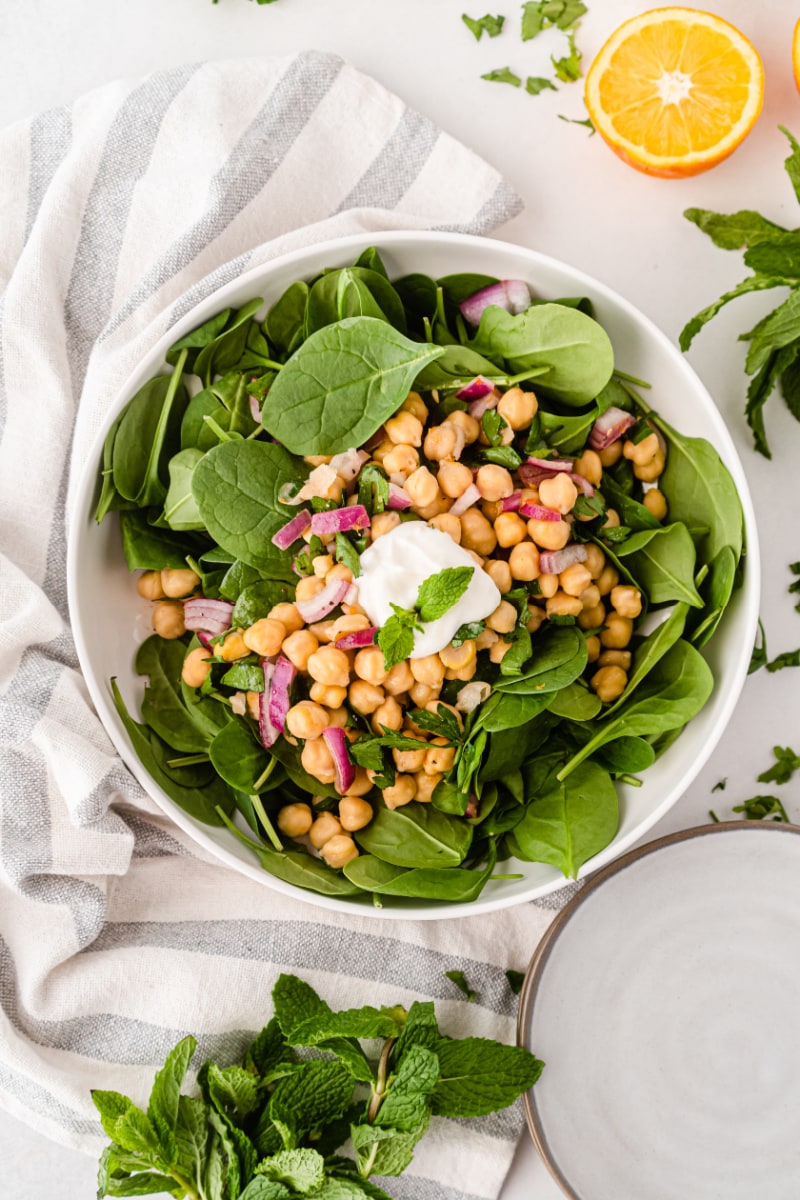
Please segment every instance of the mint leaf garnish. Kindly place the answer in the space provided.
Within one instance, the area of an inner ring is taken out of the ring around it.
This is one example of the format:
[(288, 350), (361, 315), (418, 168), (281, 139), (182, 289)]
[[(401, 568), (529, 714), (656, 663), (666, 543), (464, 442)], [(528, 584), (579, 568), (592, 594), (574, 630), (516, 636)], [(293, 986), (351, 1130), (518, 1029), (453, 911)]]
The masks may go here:
[(461, 19), (478, 41), (484, 32), (490, 37), (497, 37), (503, 28), (505, 17), (501, 15), (494, 16), (487, 14), (480, 18), (472, 18), (463, 13)]
[(477, 996), (477, 992), (472, 989), (467, 981), (465, 974), (462, 970), (454, 969), (445, 972), (446, 977), (452, 981), (456, 986), (466, 997), (468, 1002), (473, 1002)]
[(522, 82), (520, 77), (512, 72), (507, 66), (503, 68), (496, 69), (486, 73), (481, 76), (482, 79), (510, 84), (515, 87), (520, 87)]
[(446, 568), (423, 582), (418, 593), (416, 604), (420, 619), (424, 622), (434, 621), (441, 617), (455, 605), (468, 588), (475, 571), (475, 567), (458, 567), (456, 568)]

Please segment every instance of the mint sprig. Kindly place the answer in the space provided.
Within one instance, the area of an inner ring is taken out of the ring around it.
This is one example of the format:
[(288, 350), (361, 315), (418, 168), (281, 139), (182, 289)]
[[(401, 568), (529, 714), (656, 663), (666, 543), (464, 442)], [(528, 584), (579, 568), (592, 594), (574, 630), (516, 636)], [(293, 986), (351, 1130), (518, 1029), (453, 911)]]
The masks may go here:
[(408, 658), (414, 647), (414, 631), (423, 629), (423, 624), (439, 619), (455, 605), (468, 588), (474, 572), (474, 567), (446, 568), (427, 579), (420, 585), (414, 607), (408, 610), (392, 603), (394, 614), (377, 634), (377, 642), (384, 654), (384, 667), (388, 670)]

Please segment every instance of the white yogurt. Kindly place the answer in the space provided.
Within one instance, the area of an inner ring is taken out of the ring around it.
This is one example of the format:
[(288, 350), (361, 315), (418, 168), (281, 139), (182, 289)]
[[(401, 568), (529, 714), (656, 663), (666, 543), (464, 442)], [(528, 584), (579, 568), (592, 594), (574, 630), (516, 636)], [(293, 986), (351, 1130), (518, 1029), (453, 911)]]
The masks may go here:
[(423, 520), (403, 523), (377, 540), (365, 550), (360, 559), (361, 574), (357, 580), (358, 602), (366, 611), (373, 625), (381, 627), (393, 616), (392, 604), (409, 609), (414, 606), (420, 585), (428, 578), (449, 567), (474, 567), (474, 573), (464, 594), (441, 618), (425, 624), (422, 631), (415, 631), (412, 658), (419, 658), (437, 652), (449, 644), (460, 626), (484, 619), (498, 607), (503, 597), (487, 573), (446, 534), (429, 526)]

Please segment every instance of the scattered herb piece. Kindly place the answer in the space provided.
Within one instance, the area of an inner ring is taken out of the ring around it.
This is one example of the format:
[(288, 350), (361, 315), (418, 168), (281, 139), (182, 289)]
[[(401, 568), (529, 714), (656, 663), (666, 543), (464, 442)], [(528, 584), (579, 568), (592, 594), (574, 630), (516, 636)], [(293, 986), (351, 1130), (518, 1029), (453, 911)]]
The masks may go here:
[[(794, 582), (790, 584), (788, 590), (790, 594), (796, 594), (800, 593), (800, 578), (796, 578)], [(800, 562), (796, 562), (789, 565), (789, 570), (796, 576), (800, 576)], [(800, 612), (800, 600), (795, 606), (796, 611)]]
[(727, 777), (720, 780), (712, 787), (711, 791), (713, 792), (724, 791), (726, 787), (727, 781)]
[(779, 784), (784, 784), (790, 781), (795, 771), (800, 769), (800, 757), (789, 747), (773, 746), (773, 754), (776, 761), (770, 768), (757, 776), (759, 782), (773, 782)]
[(789, 819), (782, 802), (774, 795), (759, 795), (744, 801), (741, 805), (733, 807), (733, 812), (743, 814), (745, 820), (768, 820), (789, 823)]
[(477, 996), (477, 992), (472, 989), (467, 980), (463, 971), (456, 969), (446, 971), (445, 974), (467, 998), (468, 1002), (473, 1002)]
[(524, 982), (525, 976), (524, 972), (509, 969), (505, 972), (508, 983), (511, 990), (514, 995), (519, 995), (521, 991)]
[(523, 5), (521, 35), (523, 42), (536, 37), (545, 27), (554, 26), (563, 31), (573, 28), (588, 9), (580, 0), (528, 0)]
[(485, 80), (509, 84), (515, 87), (521, 87), (522, 79), (507, 67), (491, 70), (480, 77)]
[(717, 815), (714, 810), (709, 810), (708, 814), (711, 819), (713, 823), (720, 823), (720, 819)]
[(587, 128), (589, 131), (589, 137), (595, 134), (596, 130), (590, 118), (580, 119), (570, 118), (562, 114), (558, 114), (558, 118), (568, 123), (572, 123)]
[(557, 91), (554, 83), (549, 79), (545, 77), (539, 77), (529, 76), (526, 81), (525, 88), (528, 94), (533, 95), (537, 95), (546, 89)]
[(485, 629), (485, 621), (478, 621), (462, 625), (455, 633), (451, 644), (455, 647), (461, 646), (465, 641), (476, 639)]
[(766, 666), (768, 662), (768, 654), (765, 631), (761, 620), (759, 617), (758, 625), (758, 629), (748, 671), (749, 675)]
[(499, 14), (495, 16), (487, 14), (480, 18), (471, 18), (466, 14), (462, 14), (462, 20), (475, 37), (479, 41), (485, 31), (490, 38), (498, 36), (503, 28), (505, 17)]
[(575, 82), (581, 78), (582, 71), (581, 67), (582, 53), (576, 46), (574, 34), (570, 33), (568, 39), (568, 54), (558, 59), (551, 55), (551, 62), (558, 79), (566, 83)]
[(771, 673), (790, 667), (800, 667), (800, 647), (797, 650), (784, 652), (780, 654), (766, 664), (767, 671)]

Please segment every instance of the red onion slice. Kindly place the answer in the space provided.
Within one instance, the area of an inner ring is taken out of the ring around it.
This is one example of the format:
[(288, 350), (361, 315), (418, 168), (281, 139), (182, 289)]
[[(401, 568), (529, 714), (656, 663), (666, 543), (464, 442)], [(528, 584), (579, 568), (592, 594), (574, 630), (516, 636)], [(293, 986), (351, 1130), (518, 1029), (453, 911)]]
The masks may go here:
[(312, 523), (312, 518), (309, 510), (303, 509), (280, 529), (271, 539), (272, 543), (281, 550), (286, 550), (299, 538)]
[(378, 631), (378, 627), (370, 627), (365, 629), (354, 631), (346, 634), (336, 640), (334, 644), (335, 648), (343, 650), (360, 649), (374, 644)]
[(262, 745), (268, 749), (275, 744), (281, 732), (271, 722), (269, 714), (269, 705), (275, 666), (273, 662), (263, 661), (262, 666), (264, 677), (264, 690), (259, 697), (259, 734)]
[(390, 482), (389, 487), (388, 508), (394, 510), (404, 510), (411, 507), (411, 499), (405, 488), (395, 483)]
[(579, 543), (572, 543), (560, 550), (540, 552), (539, 561), (540, 574), (559, 574), (568, 567), (583, 562), (587, 559), (587, 552), (585, 546)]
[(344, 730), (337, 726), (329, 726), (323, 731), (322, 735), (332, 755), (336, 775), (335, 786), (340, 795), (345, 795), (355, 779), (355, 768), (349, 758), (347, 751), (347, 740)]
[(370, 517), (364, 505), (357, 504), (327, 511), (313, 513), (311, 520), (311, 533), (323, 538), (353, 529), (370, 527)]
[(323, 590), (307, 600), (296, 600), (295, 605), (306, 623), (311, 624), (322, 620), (342, 601), (351, 585), (346, 579), (337, 578), (328, 583)]
[(369, 454), (364, 450), (350, 449), (332, 457), (328, 465), (347, 482), (351, 482), (355, 478), (364, 462), (369, 458)]
[(475, 401), (483, 398), (491, 394), (496, 390), (494, 384), (481, 375), (477, 375), (471, 382), (460, 389), (456, 394), (457, 399), (465, 401)]
[(595, 421), (589, 436), (589, 446), (596, 451), (603, 450), (615, 442), (631, 427), (637, 423), (633, 415), (615, 406), (611, 406)]
[(467, 487), (460, 497), (455, 500), (449, 511), (452, 515), (459, 516), (481, 499), (481, 494), (477, 485), (473, 483)]
[(469, 405), (469, 414), (477, 420), (480, 420), (487, 410), (495, 408), (500, 398), (500, 392), (494, 391), (491, 393), (473, 401)]
[(347, 590), (344, 595), (342, 601), (343, 604), (354, 605), (358, 603), (358, 586), (354, 583), (350, 583)]
[(519, 510), (522, 502), (522, 495), (521, 491), (515, 491), (510, 496), (503, 498), (500, 502), (501, 511), (515, 511)]
[(554, 522), (561, 520), (561, 513), (557, 511), (538, 504), (530, 504), (526, 503), (521, 506), (519, 510), (520, 516), (529, 519)]
[(592, 497), (595, 493), (595, 488), (585, 477), (575, 472), (570, 472), (570, 477), (586, 497)]
[(549, 473), (571, 472), (574, 467), (574, 460), (565, 458), (561, 459), (544, 459), (533, 457), (529, 457), (523, 465), (532, 465), (535, 469)]
[(477, 326), (485, 309), (491, 305), (495, 305), (515, 315), (525, 311), (530, 306), (532, 298), (528, 284), (520, 280), (504, 280), (483, 288), (460, 303), (459, 308), (463, 317), (471, 324)]
[(274, 665), (268, 702), (268, 718), (271, 726), (283, 732), (288, 711), (291, 706), (290, 689), (297, 672), (295, 667), (285, 656), (280, 655)]
[(204, 631), (214, 636), (220, 635), (230, 628), (234, 605), (230, 602), (198, 597), (184, 602), (184, 621), (186, 629), (193, 631)]
[(249, 400), (250, 412), (253, 419), (257, 424), (261, 424), (261, 403), (258, 397), (249, 394)]

